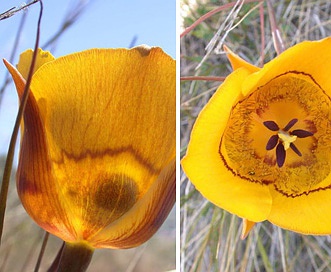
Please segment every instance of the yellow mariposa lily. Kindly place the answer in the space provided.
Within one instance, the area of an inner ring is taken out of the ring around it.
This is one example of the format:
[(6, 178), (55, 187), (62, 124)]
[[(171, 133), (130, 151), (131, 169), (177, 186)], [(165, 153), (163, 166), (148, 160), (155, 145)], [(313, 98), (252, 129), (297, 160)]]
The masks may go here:
[[(26, 210), (39, 226), (70, 244), (80, 243), (92, 248), (128, 248), (140, 245), (152, 236), (165, 220), (175, 201), (175, 99), (175, 61), (160, 49), (140, 46), (132, 49), (93, 49), (61, 57), (56, 59), (48, 52), (38, 51), (37, 61), (24, 116), (17, 180), (18, 193)], [(19, 97), (22, 97), (26, 78), (29, 70), (33, 52), (29, 50), (22, 54), (17, 69), (5, 62), (15, 82)]]
[(327, 216), (331, 203), (331, 85), (330, 79), (331, 63), (331, 37), (320, 41), (303, 42), (290, 48), (261, 68), (256, 67), (246, 62), (226, 48), (229, 58), (234, 70), (219, 88), (199, 115), (193, 128), (186, 155), (182, 161), (183, 168), (188, 177), (196, 187), (205, 197), (216, 205), (232, 213), (244, 218), (244, 237), (255, 223), (267, 220), (280, 227), (304, 234), (326, 235), (331, 233), (331, 217)]

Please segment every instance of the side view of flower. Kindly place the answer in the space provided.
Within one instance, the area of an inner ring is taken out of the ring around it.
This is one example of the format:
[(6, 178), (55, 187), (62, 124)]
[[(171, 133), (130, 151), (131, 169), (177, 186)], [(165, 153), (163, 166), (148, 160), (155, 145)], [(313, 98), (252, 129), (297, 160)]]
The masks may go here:
[[(25, 209), (38, 225), (65, 241), (69, 247), (81, 246), (87, 248), (93, 252), (93, 248), (128, 248), (138, 246), (150, 238), (162, 224), (175, 202), (175, 132), (176, 122), (175, 103), (176, 97), (175, 60), (156, 47), (139, 46), (132, 49), (93, 49), (65, 56), (55, 59), (50, 53), (39, 50), (36, 67), (24, 116), (17, 182), (18, 193)], [(5, 61), (6, 65), (14, 80), (19, 97), (22, 96), (33, 52), (29, 50), (22, 54), (17, 69)]]
[(247, 235), (254, 223), (266, 220), (280, 227), (304, 234), (326, 235), (331, 233), (331, 218), (327, 216), (331, 203), (331, 83), (329, 79), (331, 68), (331, 38), (321, 40), (303, 42), (290, 48), (261, 68), (251, 65), (225, 47), (226, 52), (234, 70), (219, 88), (199, 115), (193, 128), (186, 155), (182, 161), (183, 170), (194, 185), (205, 197), (216, 205), (244, 219), (243, 237)]

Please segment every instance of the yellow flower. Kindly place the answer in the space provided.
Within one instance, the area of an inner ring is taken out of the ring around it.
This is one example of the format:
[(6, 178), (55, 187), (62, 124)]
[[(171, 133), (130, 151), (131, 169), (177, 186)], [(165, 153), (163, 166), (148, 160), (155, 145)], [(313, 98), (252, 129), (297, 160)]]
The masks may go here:
[(280, 227), (300, 233), (322, 235), (331, 234), (331, 217), (327, 216), (331, 206), (331, 85), (330, 77), (331, 69), (331, 38), (315, 42), (303, 42), (287, 50), (260, 69), (244, 61), (227, 49), (230, 61), (235, 71), (230, 74), (201, 112), (195, 123), (186, 155), (182, 162), (183, 168), (188, 177), (196, 187), (205, 197), (216, 205), (244, 219), (244, 236), (255, 222), (267, 220)]
[[(128, 248), (140, 245), (152, 236), (165, 220), (175, 201), (175, 61), (158, 48), (140, 46), (130, 50), (124, 49), (94, 49), (76, 53), (55, 59), (50, 53), (39, 50), (36, 67), (25, 112), (17, 178), (18, 193), (26, 210), (39, 226), (69, 243), (80, 243), (92, 248)], [(21, 98), (32, 57), (32, 50), (22, 53), (17, 70), (6, 61), (6, 65), (15, 82), (18, 94)]]

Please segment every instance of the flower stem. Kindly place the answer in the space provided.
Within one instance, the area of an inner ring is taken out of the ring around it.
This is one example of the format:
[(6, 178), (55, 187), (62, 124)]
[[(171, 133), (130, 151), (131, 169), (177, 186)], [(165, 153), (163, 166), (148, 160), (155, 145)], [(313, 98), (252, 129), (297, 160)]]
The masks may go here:
[[(61, 257), (56, 259), (60, 262), (55, 270), (55, 271), (60, 272), (81, 272), (86, 271), (89, 265), (93, 255), (94, 249), (85, 243), (70, 243), (66, 242), (62, 250)], [(51, 267), (49, 271), (54, 271), (54, 262)]]

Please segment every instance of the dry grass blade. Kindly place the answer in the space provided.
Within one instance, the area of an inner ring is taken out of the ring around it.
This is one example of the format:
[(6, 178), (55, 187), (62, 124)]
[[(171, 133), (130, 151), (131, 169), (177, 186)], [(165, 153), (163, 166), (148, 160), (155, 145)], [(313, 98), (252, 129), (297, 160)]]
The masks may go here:
[(0, 14), (0, 21), (11, 17), (17, 13), (28, 8), (30, 6), (38, 2), (40, 0), (35, 0), (27, 4), (24, 4), (18, 7), (13, 7), (6, 11)]
[(186, 81), (198, 80), (215, 81), (224, 81), (225, 78), (224, 77), (220, 77), (204, 76), (188, 76), (186, 77), (181, 77), (181, 81), (183, 81), (188, 80)]
[[(12, 63), (16, 55), (18, 46), (20, 41), (24, 25), (25, 25), (27, 14), (28, 13), (24, 12), (21, 18), (21, 19), (16, 35), (15, 39), (9, 59), (9, 62)], [(1, 20), (1, 16), (10, 12), (11, 15), (3, 19), (5, 19), (10, 17), (22, 10), (24, 10), (29, 6), (36, 3), (37, 2), (36, 0), (24, 5), (19, 6), (21, 7), (16, 7), (12, 8), (8, 11), (1, 14), (0, 16), (0, 20)], [(6, 72), (5, 79), (3, 84), (0, 89), (0, 104), (1, 106), (2, 99), (6, 88), (10, 82), (11, 78), (9, 75), (9, 72)]]
[(285, 46), (281, 36), (281, 34), (276, 22), (275, 16), (272, 5), (271, 6), (270, 0), (267, 0), (267, 3), (269, 18), (272, 31), (272, 35), (274, 43), (275, 49), (277, 53), (278, 54), (282, 53), (285, 49)]
[(47, 232), (45, 232), (42, 245), (40, 251), (37, 262), (35, 267), (34, 272), (38, 272), (40, 267), (41, 262), (44, 255), (45, 251), (49, 236), (49, 233)]
[(37, 53), (39, 45), (40, 31), (41, 21), (43, 10), (43, 4), (41, 0), (39, 0), (40, 6), (40, 11), (38, 20), (37, 25), (37, 30), (33, 56), (26, 83), (24, 91), (19, 109), (15, 123), (7, 155), (3, 176), (1, 187), (0, 196), (0, 245), (3, 231), (4, 221), (9, 185), (11, 174), (16, 143), (19, 129), (23, 115), (26, 103), (28, 98), (30, 85), (32, 79), (34, 67), (35, 65)]

